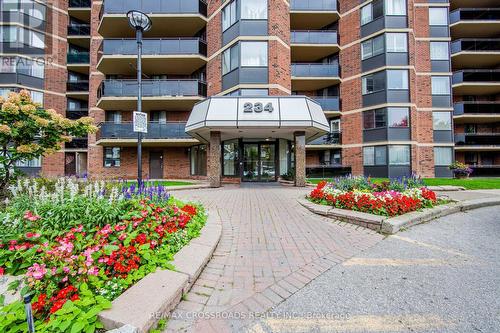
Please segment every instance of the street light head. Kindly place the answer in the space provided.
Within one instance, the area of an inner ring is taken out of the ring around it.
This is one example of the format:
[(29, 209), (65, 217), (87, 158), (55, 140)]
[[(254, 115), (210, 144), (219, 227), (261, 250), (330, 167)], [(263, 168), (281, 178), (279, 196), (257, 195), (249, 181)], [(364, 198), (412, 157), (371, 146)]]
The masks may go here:
[(141, 30), (144, 32), (150, 30), (152, 23), (151, 19), (144, 13), (140, 11), (134, 10), (130, 10), (127, 14), (129, 25), (133, 28), (137, 30)]

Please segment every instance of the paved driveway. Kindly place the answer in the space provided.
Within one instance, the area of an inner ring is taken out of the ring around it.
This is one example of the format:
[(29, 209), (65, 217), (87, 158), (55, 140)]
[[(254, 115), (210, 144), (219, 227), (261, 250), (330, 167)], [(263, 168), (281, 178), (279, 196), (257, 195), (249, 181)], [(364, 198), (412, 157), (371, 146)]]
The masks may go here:
[(336, 265), (372, 247), (383, 239), (381, 235), (369, 230), (343, 223), (336, 223), (313, 214), (298, 204), (296, 199), (306, 194), (308, 190), (274, 184), (267, 185), (255, 184), (244, 184), (240, 186), (226, 186), (221, 189), (207, 189), (174, 192), (175, 196), (185, 200), (200, 201), (213, 212), (220, 216), (223, 226), (222, 237), (212, 259), (202, 273), (192, 289), (174, 312), (167, 328), (168, 332), (238, 332), (247, 324), (249, 317), (266, 311), (287, 299), (314, 279)]

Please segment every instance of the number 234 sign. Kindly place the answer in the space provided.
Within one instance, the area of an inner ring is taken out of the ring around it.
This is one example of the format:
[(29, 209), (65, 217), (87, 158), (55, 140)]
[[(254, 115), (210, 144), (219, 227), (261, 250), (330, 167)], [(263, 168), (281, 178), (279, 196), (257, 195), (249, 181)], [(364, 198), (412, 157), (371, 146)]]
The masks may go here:
[(264, 106), (264, 103), (256, 102), (258, 103), (252, 103), (248, 102), (243, 104), (243, 111), (246, 113), (250, 113), (254, 112), (256, 113), (267, 112), (271, 113), (275, 110), (272, 103), (266, 103)]

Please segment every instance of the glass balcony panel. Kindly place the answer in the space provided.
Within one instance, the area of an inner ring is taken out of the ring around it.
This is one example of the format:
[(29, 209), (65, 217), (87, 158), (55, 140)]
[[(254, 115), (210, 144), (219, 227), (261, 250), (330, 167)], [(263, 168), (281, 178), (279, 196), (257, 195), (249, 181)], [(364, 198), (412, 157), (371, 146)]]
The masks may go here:
[(337, 0), (292, 0), (290, 4), (291, 10), (300, 11), (337, 11)]
[(337, 31), (316, 31), (313, 30), (309, 31), (291, 31), (291, 42), (297, 44), (337, 44), (338, 42), (337, 35)]

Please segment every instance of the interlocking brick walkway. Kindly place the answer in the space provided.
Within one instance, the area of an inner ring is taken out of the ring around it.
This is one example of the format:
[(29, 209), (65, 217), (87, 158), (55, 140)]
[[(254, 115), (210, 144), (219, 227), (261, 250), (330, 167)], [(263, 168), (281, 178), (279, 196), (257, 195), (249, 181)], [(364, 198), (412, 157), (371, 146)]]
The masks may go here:
[(226, 186), (221, 189), (192, 190), (175, 192), (174, 196), (184, 200), (200, 201), (214, 214), (218, 214), (223, 226), (222, 236), (212, 258), (191, 290), (177, 307), (168, 323), (167, 332), (240, 332), (246, 320), (250, 316), (264, 313), (303, 287), (315, 278), (335, 265), (372, 246), (381, 240), (383, 236), (366, 229), (320, 217), (311, 213), (297, 203), (297, 198), (306, 194), (308, 190), (274, 184), (269, 185), (251, 184), (244, 184), (240, 186)]

